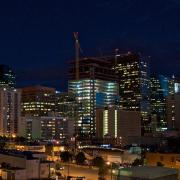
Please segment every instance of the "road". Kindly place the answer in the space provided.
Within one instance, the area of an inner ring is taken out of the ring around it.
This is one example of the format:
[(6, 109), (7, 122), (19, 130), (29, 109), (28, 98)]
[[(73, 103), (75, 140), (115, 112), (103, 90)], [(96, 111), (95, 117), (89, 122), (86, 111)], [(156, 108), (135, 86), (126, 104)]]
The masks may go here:
[[(86, 177), (86, 180), (98, 180), (98, 170), (96, 169), (92, 169), (92, 168), (74, 165), (70, 165), (69, 168), (69, 175), (71, 176)], [(68, 174), (68, 169), (66, 164), (64, 171), (63, 169), (62, 174), (67, 176)], [(110, 175), (106, 175), (106, 180), (111, 180), (111, 176)], [(112, 179), (114, 180), (114, 178)]]

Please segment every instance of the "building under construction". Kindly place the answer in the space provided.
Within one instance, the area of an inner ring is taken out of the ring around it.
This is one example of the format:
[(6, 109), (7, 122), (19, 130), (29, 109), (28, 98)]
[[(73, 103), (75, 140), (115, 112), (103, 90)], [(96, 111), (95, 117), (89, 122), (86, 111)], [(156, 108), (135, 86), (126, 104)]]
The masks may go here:
[(78, 113), (76, 120), (76, 127), (80, 133), (85, 134), (94, 135), (96, 131), (95, 117), (96, 109), (116, 105), (117, 101), (121, 109), (133, 111), (141, 111), (141, 116), (142, 122), (141, 124), (142, 134), (149, 133), (151, 130), (149, 119), (150, 106), (149, 101), (149, 70), (148, 57), (143, 57), (139, 54), (129, 52), (121, 54), (117, 48), (114, 53), (109, 56), (97, 57), (93, 57), (79, 58), (80, 46), (78, 37), (78, 33), (74, 33), (75, 43), (75, 48), (76, 52), (75, 61), (70, 62), (69, 73), (69, 82), (68, 86), (69, 91), (75, 94), (78, 104), (79, 104)]
[(69, 92), (75, 93), (77, 101), (79, 105), (78, 112), (78, 116), (76, 122), (76, 127), (79, 133), (84, 135), (88, 135), (91, 137), (95, 135), (96, 128), (95, 119), (96, 108), (100, 108), (115, 105), (118, 95), (118, 85), (116, 81), (117, 79), (113, 69), (112, 68), (112, 63), (109, 59), (109, 57), (90, 57), (86, 58), (82, 58), (78, 60), (78, 66), (76, 65), (77, 61), (73, 61), (70, 63), (69, 74), (69, 82), (68, 86)]
[(77, 127), (80, 127), (81, 131), (87, 133), (94, 133), (96, 128), (95, 121), (95, 117), (96, 109), (99, 108), (116, 105), (118, 101), (118, 106), (122, 109), (130, 111), (140, 111), (141, 115), (142, 123), (141, 122), (142, 134), (145, 134), (151, 132), (149, 113), (150, 113), (149, 90), (149, 72), (148, 58), (145, 58), (138, 54), (129, 52), (124, 54), (117, 54), (109, 56), (103, 57), (98, 57), (82, 58), (78, 60), (78, 66), (76, 65), (77, 61), (70, 62), (69, 75), (69, 91), (76, 94), (76, 97), (80, 105), (79, 112), (79, 117), (77, 123)]

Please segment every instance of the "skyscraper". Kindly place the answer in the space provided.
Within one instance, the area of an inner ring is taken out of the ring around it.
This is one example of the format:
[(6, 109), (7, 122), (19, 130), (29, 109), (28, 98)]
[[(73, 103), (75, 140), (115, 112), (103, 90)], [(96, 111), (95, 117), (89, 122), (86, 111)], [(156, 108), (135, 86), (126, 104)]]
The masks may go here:
[(178, 79), (173, 75), (171, 78), (168, 78), (168, 93), (166, 99), (166, 113), (167, 127), (170, 129), (180, 129), (180, 120), (179, 122), (180, 114), (179, 108), (180, 104), (180, 80)]
[(10, 136), (14, 134), (17, 135), (19, 131), (19, 126), (21, 115), (21, 94), (20, 90), (8, 87), (0, 87), (0, 135), (6, 135)]
[(150, 93), (151, 111), (151, 117), (152, 117), (155, 129), (153, 130), (157, 131), (161, 131), (165, 130), (166, 126), (166, 108), (165, 99), (168, 93), (168, 83), (167, 78), (161, 75), (157, 76), (152, 76), (150, 82)]
[(171, 95), (167, 96), (166, 101), (166, 107), (167, 121), (167, 125), (169, 129), (176, 129), (180, 130), (180, 109), (179, 111), (180, 103), (180, 93), (176, 93), (178, 94), (169, 94)]
[(0, 68), (0, 86), (4, 86), (15, 87), (15, 76), (13, 72), (10, 68), (10, 67), (6, 65), (2, 65), (1, 63)]
[(91, 136), (91, 137), (95, 135), (96, 129), (96, 120), (95, 122), (96, 114), (96, 107), (103, 107), (115, 105), (115, 101), (118, 94), (118, 88), (115, 75), (111, 67), (111, 62), (109, 62), (107, 58), (103, 57), (98, 57), (94, 58), (83, 58), (79, 60), (79, 79), (76, 79), (76, 68), (74, 60), (70, 65), (68, 88), (69, 92), (74, 93), (78, 104), (78, 116), (76, 122), (76, 130), (80, 134)]
[(135, 111), (139, 111), (141, 112), (142, 124), (142, 134), (147, 133), (151, 131), (150, 124), (149, 120), (150, 120), (149, 116), (150, 112), (149, 91), (149, 57), (143, 57), (140, 55), (136, 53), (131, 53), (129, 52), (125, 54), (116, 54), (115, 58), (114, 59), (114, 68), (113, 68), (115, 72), (118, 77), (120, 101), (120, 107), (125, 110)]
[(76, 98), (74, 94), (66, 92), (56, 92), (55, 99), (55, 109), (56, 115), (57, 113), (60, 117), (75, 119), (76, 113), (76, 109), (77, 111), (78, 106), (76, 102)]
[(22, 114), (23, 116), (27, 115), (36, 116), (44, 116), (48, 115), (49, 112), (51, 112), (55, 111), (55, 90), (56, 89), (47, 87), (39, 86), (31, 86), (33, 87), (28, 87), (22, 88)]

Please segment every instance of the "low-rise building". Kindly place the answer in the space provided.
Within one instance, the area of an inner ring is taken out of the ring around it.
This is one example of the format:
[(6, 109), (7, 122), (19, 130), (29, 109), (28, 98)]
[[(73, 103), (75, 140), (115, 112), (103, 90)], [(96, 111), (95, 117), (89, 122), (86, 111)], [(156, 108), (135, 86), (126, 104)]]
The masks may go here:
[(146, 153), (146, 164), (150, 166), (158, 166), (156, 165), (160, 164), (166, 167), (175, 168), (180, 169), (180, 154), (174, 153), (159, 153), (153, 152), (150, 152)]
[(15, 149), (21, 151), (28, 151), (35, 152), (44, 153), (46, 149), (45, 146), (46, 145), (15, 145)]
[[(54, 163), (50, 161), (47, 161), (40, 157), (35, 155), (35, 157), (32, 152), (28, 151), (21, 152), (21, 151), (12, 150), (6, 151), (5, 150), (0, 152), (0, 164), (6, 164), (7, 166), (8, 167), (2, 169), (6, 169), (7, 172), (9, 167), (10, 168), (12, 169), (16, 167), (16, 168), (25, 169), (25, 173), (26, 177), (25, 179), (33, 179), (48, 178), (52, 167), (53, 169), (54, 167)], [(8, 176), (10, 176), (10, 171), (8, 175), (8, 173), (5, 174)], [(21, 174), (23, 173), (22, 171)]]
[(144, 166), (140, 167), (134, 167), (121, 169), (118, 174), (119, 179), (128, 180), (177, 180), (178, 178), (178, 171), (175, 169), (168, 168), (162, 167), (155, 167), (147, 166)]
[(114, 162), (121, 164), (128, 163), (126, 164), (131, 164), (133, 163), (135, 159), (139, 159), (142, 157), (139, 154), (131, 153), (128, 151), (126, 151), (114, 148), (112, 149), (96, 148), (83, 148), (83, 152), (84, 152), (89, 155), (93, 157), (93, 158), (96, 157), (101, 156), (105, 161), (113, 163)]
[(0, 169), (0, 176), (2, 179), (3, 180), (11, 180), (9, 179), (13, 180), (17, 180), (15, 179), (20, 180), (18, 179), (25, 180), (26, 178), (26, 169), (22, 168), (12, 167), (6, 167), (8, 168), (4, 168)]

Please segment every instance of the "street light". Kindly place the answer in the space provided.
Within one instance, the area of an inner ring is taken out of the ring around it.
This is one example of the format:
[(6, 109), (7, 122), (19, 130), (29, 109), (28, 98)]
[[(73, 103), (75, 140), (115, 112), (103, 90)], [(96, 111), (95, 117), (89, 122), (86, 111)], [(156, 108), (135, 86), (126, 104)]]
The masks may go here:
[(108, 162), (105, 163), (109, 166), (110, 166), (111, 170), (111, 180), (112, 180), (113, 171), (112, 168), (112, 163), (108, 161)]

